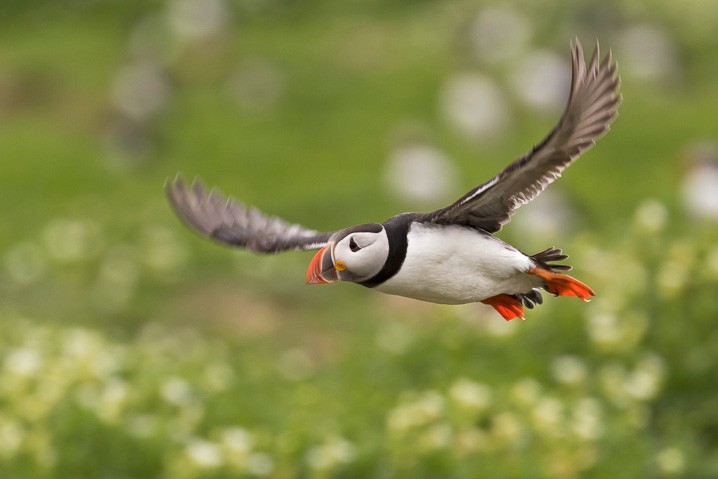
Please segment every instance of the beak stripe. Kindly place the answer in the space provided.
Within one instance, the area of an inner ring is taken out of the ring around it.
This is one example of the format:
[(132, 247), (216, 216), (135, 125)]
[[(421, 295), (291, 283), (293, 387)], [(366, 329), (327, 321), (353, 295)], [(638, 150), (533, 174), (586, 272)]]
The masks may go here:
[(332, 252), (334, 243), (330, 242), (320, 249), (312, 259), (308, 268), (306, 278), (306, 284), (321, 284), (335, 282), (339, 280), (338, 274), (332, 259)]

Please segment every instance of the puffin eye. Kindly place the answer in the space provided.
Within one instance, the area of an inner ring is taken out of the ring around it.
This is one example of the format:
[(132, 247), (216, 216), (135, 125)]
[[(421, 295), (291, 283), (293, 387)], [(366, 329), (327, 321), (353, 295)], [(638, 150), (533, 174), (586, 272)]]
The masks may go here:
[(358, 246), (353, 237), (351, 238), (350, 239), (349, 246), (351, 251), (354, 252), (356, 252), (360, 250), (361, 248)]

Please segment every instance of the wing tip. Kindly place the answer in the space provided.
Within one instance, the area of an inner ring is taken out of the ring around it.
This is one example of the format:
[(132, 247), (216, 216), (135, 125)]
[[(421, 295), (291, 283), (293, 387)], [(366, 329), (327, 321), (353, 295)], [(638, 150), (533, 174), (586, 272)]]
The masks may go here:
[[(280, 218), (268, 215), (255, 207), (238, 202), (215, 187), (207, 188), (199, 177), (195, 177), (191, 184), (187, 182), (182, 174), (178, 173), (174, 178), (166, 178), (164, 186), (170, 206), (181, 221), (191, 230), (200, 236), (214, 241), (225, 246), (245, 248), (258, 253), (272, 253), (293, 249), (314, 249), (317, 244), (327, 241), (321, 234), (298, 225), (291, 224)], [(293, 243), (284, 244), (273, 239), (276, 234), (289, 234)], [(262, 229), (274, 236), (262, 237)], [(298, 241), (304, 237), (311, 239), (309, 243)], [(266, 230), (267, 228), (277, 230), (273, 231)]]
[(185, 183), (184, 178), (181, 173), (177, 173), (174, 179), (167, 177), (165, 180), (164, 187), (165, 193), (170, 204), (172, 206), (176, 213), (180, 214), (180, 198), (185, 189)]
[(617, 116), (617, 110), (623, 99), (620, 90), (621, 81), (618, 71), (618, 63), (614, 59), (612, 50), (609, 48), (605, 56), (601, 59), (600, 43), (597, 38), (587, 68), (579, 38), (575, 37), (571, 43), (573, 44), (572, 59), (573, 68), (572, 68), (571, 91), (565, 113), (569, 111), (573, 102), (581, 97), (592, 103), (607, 94), (612, 97), (611, 101), (603, 107), (612, 111), (607, 122), (609, 125)]
[(165, 178), (164, 185), (164, 189), (169, 195), (174, 189), (181, 188), (184, 184), (184, 178), (181, 172), (178, 172), (173, 179), (169, 176)]
[(170, 177), (165, 178), (164, 187), (165, 191), (169, 194), (177, 192), (185, 192), (189, 189), (196, 194), (204, 192), (205, 188), (203, 181), (199, 176), (195, 176), (191, 183), (188, 184), (182, 172), (178, 172), (173, 179)]
[[(584, 49), (577, 35), (570, 42), (570, 46), (572, 54), (572, 63), (574, 67), (574, 72), (584, 71), (584, 75), (590, 71), (594, 71), (597, 73), (604, 70), (610, 71), (612, 75), (618, 72), (618, 64), (613, 57), (613, 51), (609, 48), (605, 56), (601, 57), (601, 53), (600, 42), (597, 37), (594, 43), (594, 49), (588, 62), (585, 59)], [(587, 63), (589, 67), (585, 68)]]

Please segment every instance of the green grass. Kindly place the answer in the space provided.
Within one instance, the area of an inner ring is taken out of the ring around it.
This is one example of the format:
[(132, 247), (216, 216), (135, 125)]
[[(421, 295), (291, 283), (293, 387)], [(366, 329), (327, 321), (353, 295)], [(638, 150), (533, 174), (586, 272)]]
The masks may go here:
[[(435, 478), (516, 477), (713, 477), (718, 473), (716, 395), (718, 352), (714, 330), (718, 309), (718, 233), (714, 224), (696, 222), (684, 214), (678, 191), (687, 144), (716, 137), (715, 41), (662, 4), (650, 13), (590, 5), (523, 5), (535, 32), (531, 45), (566, 53), (568, 40), (578, 33), (587, 46), (595, 35), (616, 53), (621, 68), (629, 69), (619, 52), (620, 25), (635, 18), (665, 26), (676, 42), (682, 75), (670, 84), (650, 84), (624, 73), (622, 113), (609, 134), (556, 184), (582, 219), (579, 226), (554, 238), (569, 253), (577, 275), (599, 293), (591, 304), (549, 297), (522, 322), (507, 323), (483, 306), (445, 307), (388, 297), (350, 284), (308, 288), (303, 280), (311, 252), (261, 257), (216, 246), (187, 231), (168, 208), (162, 189), (165, 179), (181, 171), (274, 214), (326, 230), (385, 218), (414, 206), (388, 192), (382, 175), (396, 135), (415, 128), (453, 159), (461, 175), (455, 196), (489, 177), (541, 139), (556, 119), (532, 112), (509, 97), (515, 121), (504, 137), (470, 143), (457, 134), (440, 114), (440, 90), (452, 72), (486, 72), (508, 93), (506, 71), (473, 59), (462, 42), (469, 20), (485, 2), (237, 2), (231, 4), (231, 19), (222, 35), (189, 44), (162, 68), (170, 90), (165, 107), (135, 130), (151, 147), (121, 167), (107, 137), (122, 115), (110, 98), (117, 73), (132, 58), (129, 45), (137, 23), (167, 10), (165, 2), (9, 2), (0, 17), (0, 256), (0, 466), (2, 478), (109, 477)], [(267, 65), (280, 76), (280, 89), (274, 105), (260, 111), (237, 103), (226, 85), (237, 71), (256, 64)], [(536, 241), (510, 225), (501, 236), (526, 249)], [(601, 12), (616, 25), (590, 23)], [(665, 222), (650, 223), (655, 214), (665, 214)]]

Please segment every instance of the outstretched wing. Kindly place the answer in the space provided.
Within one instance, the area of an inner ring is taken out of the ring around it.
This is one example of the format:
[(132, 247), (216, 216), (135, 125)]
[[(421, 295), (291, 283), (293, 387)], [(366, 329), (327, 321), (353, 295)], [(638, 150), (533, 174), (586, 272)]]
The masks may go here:
[(203, 184), (197, 179), (189, 187), (179, 174), (173, 182), (168, 180), (165, 187), (169, 201), (178, 215), (186, 224), (199, 233), (223, 244), (245, 248), (262, 253), (274, 253), (289, 250), (309, 250), (322, 248), (333, 233), (320, 233), (296, 224), (291, 224), (277, 217), (269, 216), (256, 209), (244, 205), (226, 197), (215, 189), (207, 192)]
[(617, 73), (617, 66), (610, 53), (601, 62), (598, 42), (587, 68), (581, 45), (577, 38), (572, 50), (572, 82), (567, 106), (560, 120), (548, 136), (528, 153), (511, 164), (494, 178), (470, 191), (454, 203), (446, 207), (425, 215), (423, 220), (441, 224), (461, 224), (476, 227), (492, 233), (500, 230), (518, 207), (530, 201), (561, 175), (565, 169), (609, 130), (610, 125), (617, 115), (617, 108), (621, 100), (618, 90), (620, 82)]

